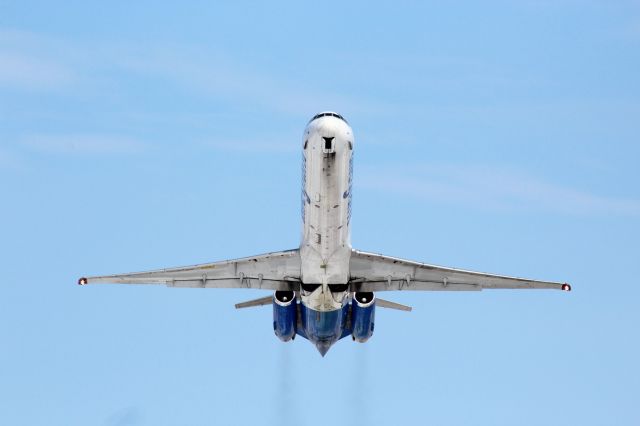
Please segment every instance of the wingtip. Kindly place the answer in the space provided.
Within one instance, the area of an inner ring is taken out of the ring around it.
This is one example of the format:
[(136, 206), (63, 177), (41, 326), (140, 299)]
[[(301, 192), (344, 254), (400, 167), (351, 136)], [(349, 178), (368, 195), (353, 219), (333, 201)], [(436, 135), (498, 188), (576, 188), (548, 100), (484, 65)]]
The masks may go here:
[(572, 291), (572, 288), (570, 284), (568, 283), (564, 283), (561, 288), (563, 291), (567, 291), (568, 292)]
[(86, 277), (82, 277), (78, 279), (78, 285), (84, 286), (84, 285), (88, 284), (88, 279)]

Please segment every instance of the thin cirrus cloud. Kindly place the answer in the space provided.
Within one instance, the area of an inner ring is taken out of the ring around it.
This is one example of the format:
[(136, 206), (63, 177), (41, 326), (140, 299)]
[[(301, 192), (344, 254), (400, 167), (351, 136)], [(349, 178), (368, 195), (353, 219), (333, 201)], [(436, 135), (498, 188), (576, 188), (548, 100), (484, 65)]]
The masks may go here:
[(22, 142), (24, 146), (41, 152), (65, 154), (101, 155), (108, 154), (138, 154), (148, 150), (148, 143), (128, 137), (113, 135), (85, 134), (52, 135), (40, 134), (34, 134), (24, 138)]
[(15, 89), (42, 91), (48, 91), (61, 88), (66, 88), (80, 77), (70, 59), (71, 53), (74, 49), (66, 45), (51, 39), (44, 38), (32, 33), (7, 29), (0, 29), (0, 87)]
[(0, 51), (0, 85), (7, 87), (27, 89), (40, 89), (49, 90), (69, 85), (74, 79), (74, 74), (72, 70), (64, 65), (47, 59), (34, 56), (10, 52), (4, 52)]
[(18, 171), (28, 169), (25, 161), (21, 156), (14, 152), (0, 147), (0, 171)]
[(633, 40), (640, 40), (640, 19), (636, 19), (636, 20), (629, 24), (625, 33)]
[(31, 32), (0, 28), (0, 87), (36, 91), (48, 91), (81, 85), (83, 91), (93, 94), (110, 94), (123, 78), (155, 78), (180, 90), (194, 94), (217, 98), (229, 103), (250, 103), (273, 111), (305, 116), (320, 109), (337, 107), (342, 110), (380, 112), (387, 108), (369, 100), (359, 99), (324, 90), (313, 90), (283, 79), (279, 75), (257, 69), (256, 64), (240, 61), (232, 54), (195, 45), (167, 44), (160, 46), (138, 44), (131, 42), (126, 44), (110, 43), (97, 45), (61, 39)]
[(305, 116), (318, 110), (320, 105), (327, 109), (338, 107), (344, 110), (372, 112), (385, 111), (385, 106), (369, 100), (365, 101), (327, 91), (315, 91), (284, 80), (272, 74), (257, 70), (254, 64), (239, 63), (230, 55), (220, 52), (213, 52), (193, 46), (171, 45), (161, 49), (130, 50), (130, 54), (120, 57), (119, 66), (132, 73), (156, 76), (184, 90), (209, 96), (215, 96), (230, 102), (250, 102), (275, 111), (298, 115), (302, 112)]
[(411, 197), (430, 202), (456, 205), (474, 209), (545, 211), (573, 214), (607, 214), (640, 215), (640, 199), (608, 197), (550, 182), (523, 173), (501, 168), (459, 164), (443, 166), (439, 165), (425, 165), (419, 168), (364, 168), (359, 174), (358, 179), (362, 188), (393, 193)]
[(208, 141), (202, 142), (202, 146), (219, 151), (234, 152), (245, 154), (294, 154), (299, 152), (299, 145), (292, 141), (273, 138), (267, 138), (258, 140), (244, 139), (222, 139), (219, 141)]

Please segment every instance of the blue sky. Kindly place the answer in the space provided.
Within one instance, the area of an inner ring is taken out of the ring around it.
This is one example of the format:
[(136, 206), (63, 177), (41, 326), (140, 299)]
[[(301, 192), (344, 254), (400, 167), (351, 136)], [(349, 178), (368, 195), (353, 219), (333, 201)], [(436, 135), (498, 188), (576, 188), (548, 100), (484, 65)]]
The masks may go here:
[[(0, 254), (2, 273), (0, 304), (0, 423), (10, 425), (310, 425), (329, 424), (566, 425), (639, 424), (638, 273), (640, 228), (640, 4), (636, 1), (529, 1), (443, 2), (270, 2), (164, 4), (160, 2), (0, 2)], [(356, 136), (353, 225), (353, 247), (448, 266), (572, 282), (574, 292), (399, 293), (386, 298), (415, 306), (411, 314), (378, 310), (375, 336), (365, 346), (342, 340), (323, 358), (304, 339), (282, 345), (272, 333), (270, 308), (235, 311), (232, 304), (265, 294), (252, 290), (205, 291), (147, 286), (75, 286), (78, 276), (184, 265), (292, 248), (299, 244), (300, 147), (303, 127), (312, 114), (330, 108), (348, 117)]]

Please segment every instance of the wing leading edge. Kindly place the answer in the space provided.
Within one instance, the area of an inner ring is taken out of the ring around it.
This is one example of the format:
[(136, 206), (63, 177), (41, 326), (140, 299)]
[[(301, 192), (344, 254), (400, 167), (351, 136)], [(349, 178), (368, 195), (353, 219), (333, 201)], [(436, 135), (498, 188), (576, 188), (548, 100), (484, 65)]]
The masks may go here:
[(84, 277), (79, 279), (78, 284), (82, 285), (98, 283), (139, 284), (162, 284), (172, 287), (195, 288), (241, 288), (275, 290), (294, 290), (298, 288), (300, 273), (300, 260), (299, 249), (286, 251), (269, 253), (256, 256), (190, 266), (141, 272), (111, 275)]
[(354, 291), (385, 291), (402, 290), (425, 291), (479, 291), (485, 289), (553, 289), (571, 291), (571, 286), (567, 283), (536, 280), (476, 272), (421, 263), (376, 254), (353, 250), (350, 262), (351, 283)]

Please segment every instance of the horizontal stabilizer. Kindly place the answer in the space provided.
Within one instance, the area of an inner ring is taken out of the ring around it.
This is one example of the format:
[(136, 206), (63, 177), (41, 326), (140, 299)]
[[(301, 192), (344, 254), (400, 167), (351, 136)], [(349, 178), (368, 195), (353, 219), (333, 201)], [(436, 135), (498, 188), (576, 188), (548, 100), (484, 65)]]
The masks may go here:
[(266, 296), (268, 297), (264, 297), (244, 302), (236, 304), (235, 303), (235, 308), (238, 309), (268, 305), (271, 305), (273, 302), (273, 296)]
[(403, 311), (409, 312), (412, 311), (412, 307), (394, 302), (393, 302), (378, 298), (376, 298), (376, 305), (383, 308), (393, 309)]

